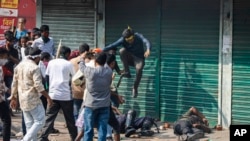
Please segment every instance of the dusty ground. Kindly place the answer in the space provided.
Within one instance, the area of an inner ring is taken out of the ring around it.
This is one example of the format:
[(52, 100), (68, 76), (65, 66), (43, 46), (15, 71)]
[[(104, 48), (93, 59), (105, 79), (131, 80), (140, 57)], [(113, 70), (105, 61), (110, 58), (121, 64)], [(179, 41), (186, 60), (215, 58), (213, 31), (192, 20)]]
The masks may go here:
[[(173, 131), (171, 127), (164, 130), (160, 130), (160, 133), (156, 133), (154, 136), (150, 137), (136, 138), (137, 137), (131, 138), (126, 138), (122, 133), (121, 137), (121, 140), (124, 141), (176, 141), (178, 140), (176, 136), (173, 133)], [(62, 114), (60, 113), (59, 113), (55, 123), (55, 128), (60, 130), (60, 133), (58, 134), (51, 134), (48, 138), (52, 141), (70, 141), (70, 140), (67, 128), (65, 128), (65, 122)], [(199, 141), (229, 141), (229, 131), (228, 129), (224, 129), (222, 131), (218, 131), (214, 130), (213, 131), (211, 134), (207, 134), (206, 133), (205, 138), (200, 139)], [(19, 113), (15, 113), (15, 115), (16, 116), (12, 117), (12, 131), (13, 135), (20, 131), (21, 125), (21, 116), (20, 111)], [(21, 139), (14, 136), (12, 136), (12, 137), (11, 141), (18, 141)], [(160, 122), (158, 122), (158, 125), (160, 126), (163, 124)], [(0, 137), (0, 141), (2, 140)]]

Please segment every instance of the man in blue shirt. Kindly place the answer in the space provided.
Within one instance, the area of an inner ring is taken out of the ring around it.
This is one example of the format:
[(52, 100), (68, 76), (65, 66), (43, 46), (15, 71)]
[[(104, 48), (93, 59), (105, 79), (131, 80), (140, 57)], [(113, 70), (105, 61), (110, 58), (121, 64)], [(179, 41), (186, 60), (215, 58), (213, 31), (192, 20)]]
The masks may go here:
[[(120, 49), (120, 57), (123, 64), (124, 69), (123, 73), (124, 77), (131, 78), (130, 69), (129, 71), (129, 66), (131, 66), (135, 67), (136, 71), (136, 77), (134, 82), (133, 89), (132, 98), (136, 98), (138, 94), (138, 87), (142, 76), (143, 68), (145, 64), (145, 58), (147, 58), (150, 54), (151, 45), (149, 41), (141, 34), (136, 32), (136, 33), (129, 27), (123, 31), (122, 36), (118, 40), (111, 44), (105, 47), (103, 51), (107, 51), (112, 49), (116, 49), (119, 45), (124, 47)], [(145, 52), (144, 45), (145, 44), (147, 48)]]
[(49, 26), (47, 25), (43, 25), (40, 27), (41, 37), (38, 38), (34, 40), (31, 46), (32, 47), (36, 46), (39, 47), (40, 50), (41, 48), (42, 52), (46, 52), (50, 53), (51, 57), (54, 58), (55, 58), (56, 52), (54, 44), (54, 42), (53, 38), (49, 36)]

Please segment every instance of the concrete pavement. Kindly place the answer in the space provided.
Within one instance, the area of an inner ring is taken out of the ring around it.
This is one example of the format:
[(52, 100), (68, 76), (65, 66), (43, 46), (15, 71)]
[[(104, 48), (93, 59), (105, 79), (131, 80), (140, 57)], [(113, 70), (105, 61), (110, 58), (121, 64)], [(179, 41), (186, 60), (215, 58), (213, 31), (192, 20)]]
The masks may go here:
[[(137, 137), (130, 138), (126, 138), (122, 133), (121, 138), (121, 140), (124, 141), (176, 141), (178, 140), (176, 136), (173, 134), (173, 130), (171, 127), (164, 130), (160, 130), (160, 133), (156, 133), (154, 136), (150, 137), (146, 137), (136, 138)], [(61, 132), (58, 134), (50, 134), (49, 139), (52, 141), (70, 141), (70, 139), (67, 128), (65, 128), (65, 121), (63, 115), (60, 113), (59, 113), (55, 123), (55, 128), (59, 130)], [(220, 131), (213, 130), (213, 132), (209, 134), (205, 134), (205, 138), (203, 138), (197, 141), (229, 141), (229, 130), (227, 129), (222, 129), (224, 130)], [(20, 112), (16, 113), (14, 111), (15, 116), (13, 117), (12, 118), (12, 133), (15, 134), (19, 132), (21, 128), (21, 114)], [(11, 141), (20, 141), (21, 139), (14, 136), (13, 135)], [(160, 126), (163, 124), (160, 122), (158, 122), (158, 125)], [(1, 141), (1, 137), (0, 140)]]

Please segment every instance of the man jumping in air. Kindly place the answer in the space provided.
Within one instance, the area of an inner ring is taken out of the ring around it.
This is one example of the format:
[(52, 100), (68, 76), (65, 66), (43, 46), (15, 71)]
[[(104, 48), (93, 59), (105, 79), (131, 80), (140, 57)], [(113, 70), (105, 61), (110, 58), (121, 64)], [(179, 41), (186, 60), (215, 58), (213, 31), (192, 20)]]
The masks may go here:
[[(123, 31), (122, 35), (118, 40), (111, 44), (105, 47), (103, 51), (107, 51), (112, 49), (116, 49), (119, 45), (124, 47), (119, 50), (120, 54), (120, 57), (123, 64), (124, 70), (120, 73), (125, 76), (123, 77), (131, 78), (130, 69), (129, 71), (129, 66), (131, 66), (135, 67), (136, 71), (136, 77), (134, 82), (133, 89), (132, 98), (136, 98), (138, 94), (138, 87), (142, 76), (143, 68), (145, 64), (145, 58), (147, 58), (150, 54), (151, 45), (149, 41), (141, 34), (133, 31), (129, 26), (128, 28)], [(144, 47), (144, 43), (146, 46), (146, 52), (144, 48)]]

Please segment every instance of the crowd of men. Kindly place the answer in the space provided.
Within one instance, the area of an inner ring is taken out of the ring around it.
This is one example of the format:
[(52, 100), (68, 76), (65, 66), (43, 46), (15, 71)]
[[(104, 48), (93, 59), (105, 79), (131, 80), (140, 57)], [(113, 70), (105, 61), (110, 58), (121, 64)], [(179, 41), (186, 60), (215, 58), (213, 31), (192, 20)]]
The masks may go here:
[[(39, 28), (33, 28), (32, 31), (25, 30), (26, 18), (19, 18), (17, 28), (12, 28), (4, 33), (5, 41), (0, 43), (0, 85), (1, 89), (0, 94), (0, 116), (3, 123), (2, 131), (3, 141), (10, 141), (11, 121), (12, 109), (21, 108), (22, 114), (22, 127), (21, 132), (23, 136), (22, 141), (48, 141), (49, 134), (60, 132), (53, 126), (59, 111), (62, 110), (70, 136), (72, 141), (76, 141), (80, 140), (87, 141), (92, 141), (94, 134), (94, 127), (98, 129), (98, 141), (112, 141), (114, 136), (114, 141), (120, 141), (120, 132), (125, 133), (126, 138), (136, 132), (137, 129), (142, 128), (142, 135), (149, 136), (153, 135), (150, 129), (153, 124), (152, 120), (145, 120), (151, 118), (143, 118), (143, 120), (135, 120), (135, 111), (130, 111), (122, 115), (117, 108), (124, 102), (123, 97), (118, 94), (117, 89), (112, 82), (114, 78), (113, 70), (116, 70), (118, 74), (130, 78), (131, 76), (129, 66), (135, 67), (136, 71), (136, 75), (134, 83), (132, 87), (132, 98), (138, 97), (138, 89), (145, 63), (145, 58), (149, 57), (151, 47), (150, 43), (142, 34), (134, 32), (130, 27), (126, 28), (123, 32), (121, 38), (111, 44), (106, 46), (103, 50), (90, 48), (88, 44), (84, 43), (79, 46), (77, 52), (73, 52), (70, 47), (62, 46), (56, 51), (54, 44), (53, 38), (49, 36), (49, 25), (43, 25)], [(119, 69), (114, 53), (120, 45), (122, 47), (119, 51), (124, 70)], [(80, 127), (77, 122), (81, 117)], [(37, 136), (38, 132), (42, 133)], [(146, 47), (144, 51), (144, 43)], [(78, 77), (75, 79), (71, 78)]]

